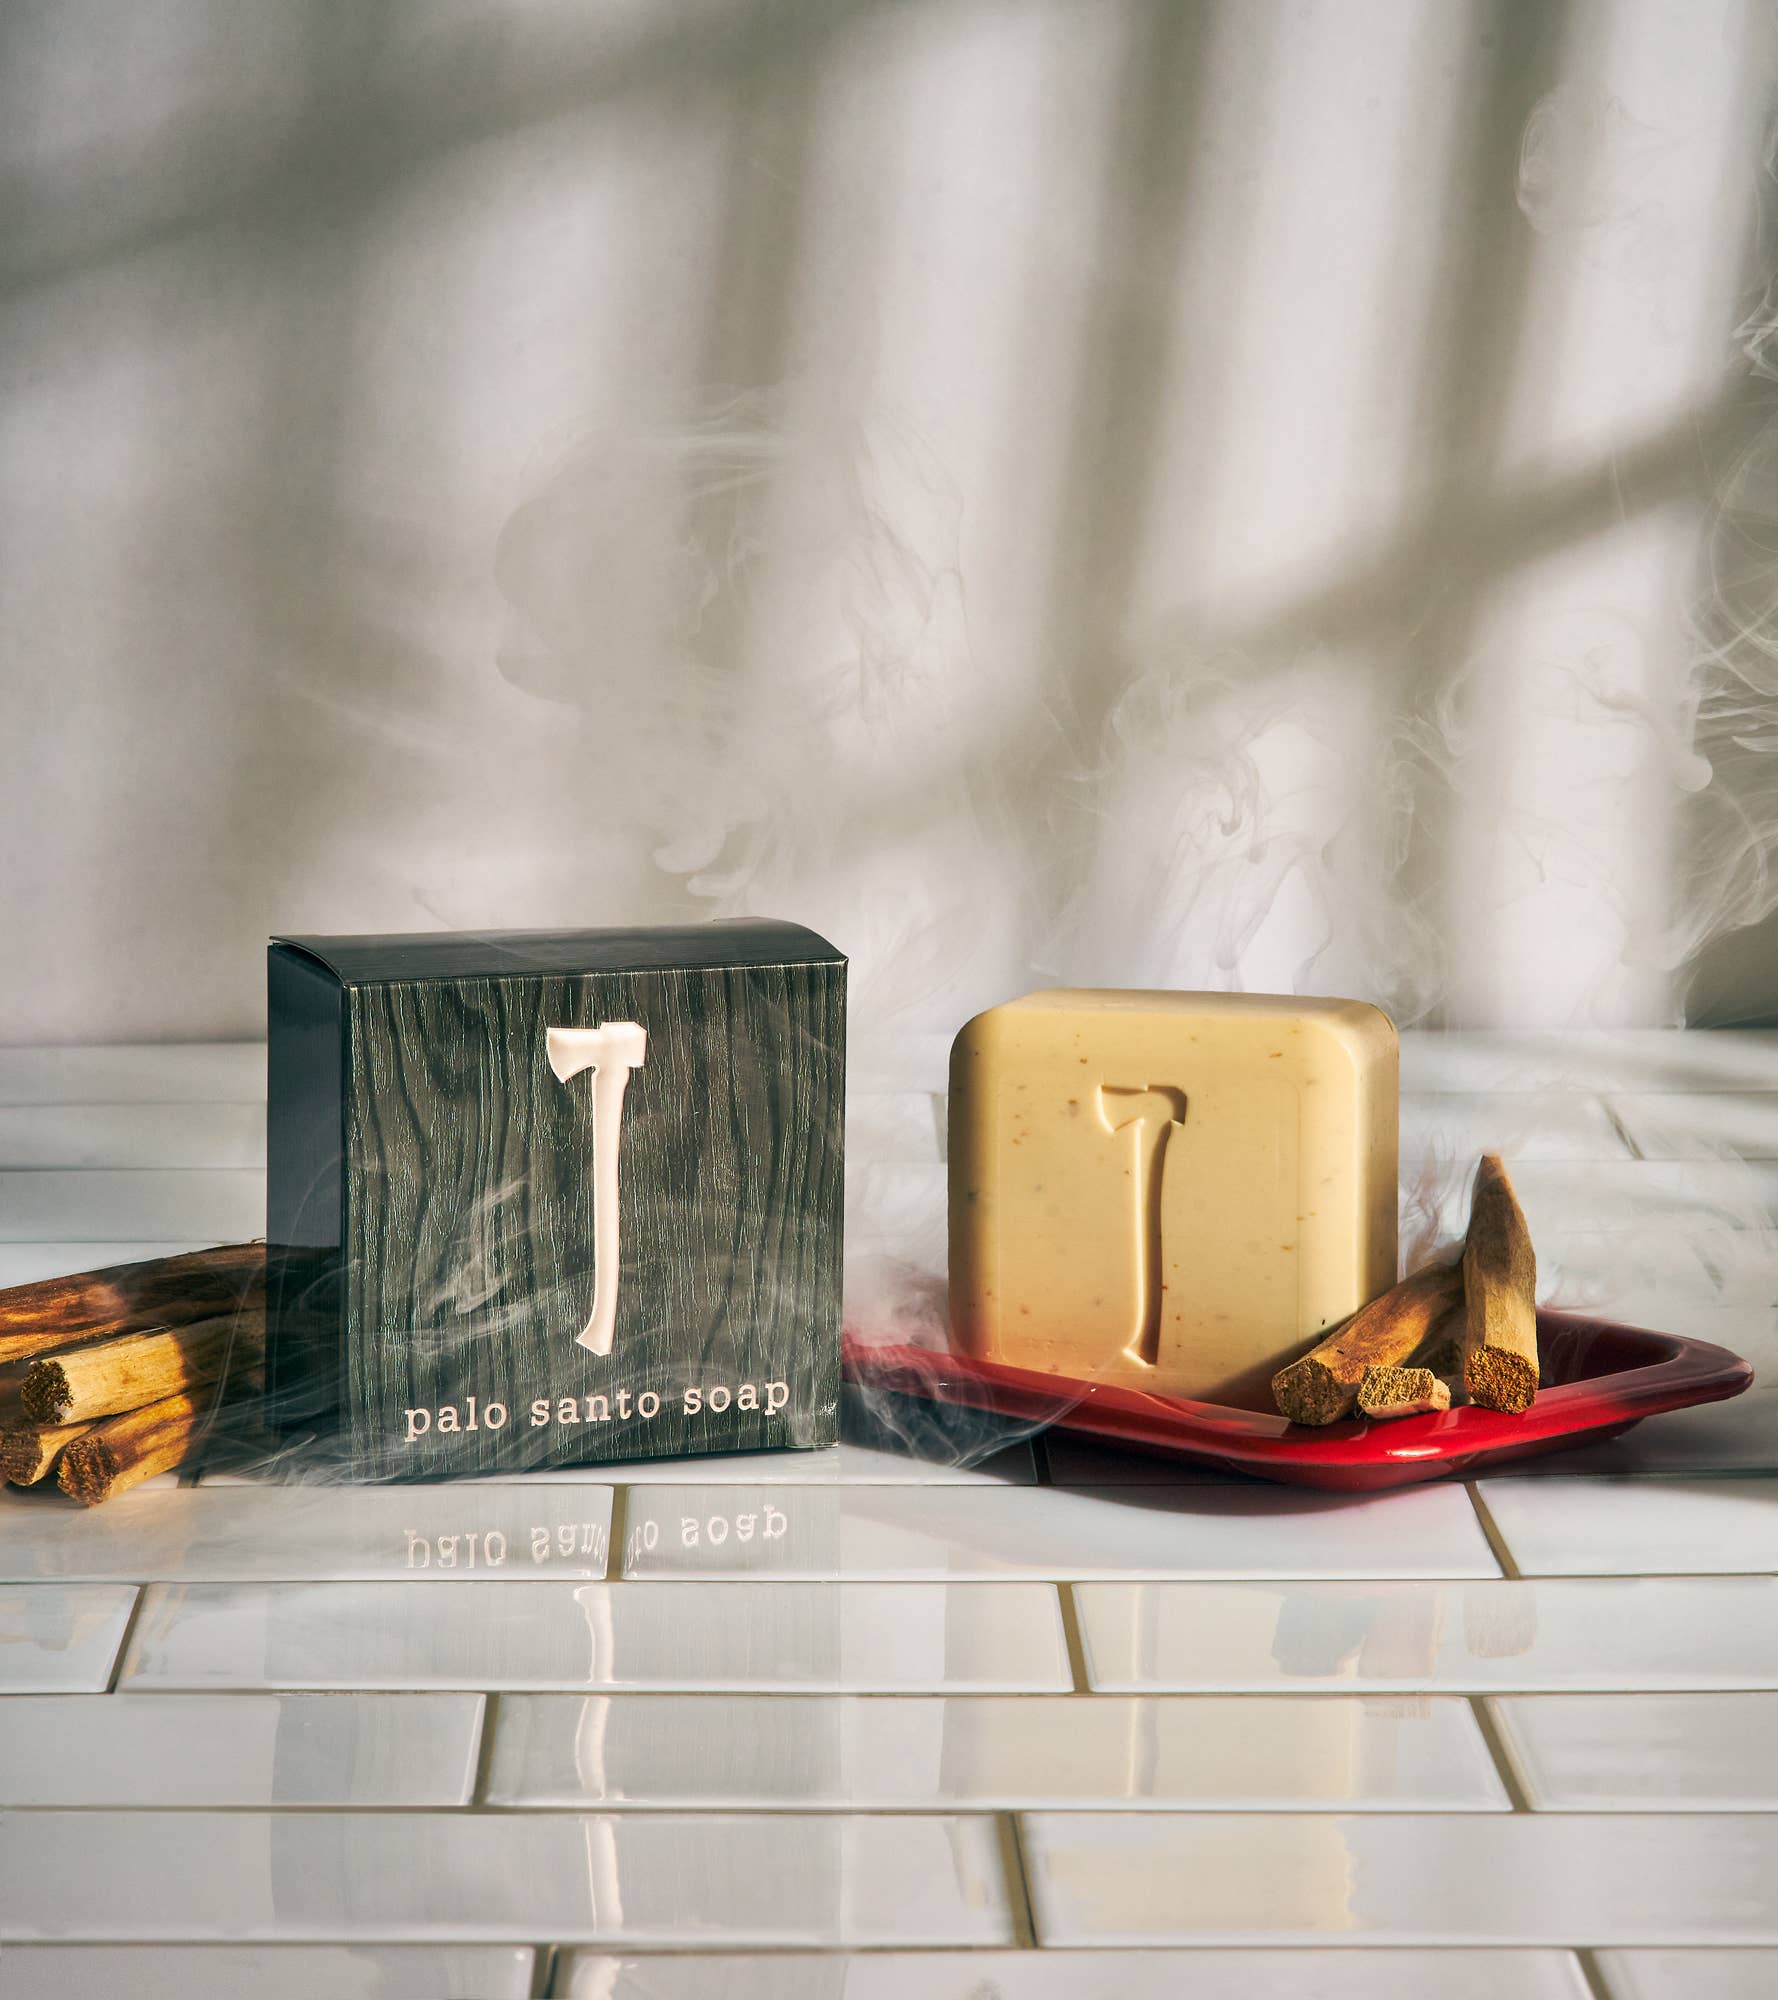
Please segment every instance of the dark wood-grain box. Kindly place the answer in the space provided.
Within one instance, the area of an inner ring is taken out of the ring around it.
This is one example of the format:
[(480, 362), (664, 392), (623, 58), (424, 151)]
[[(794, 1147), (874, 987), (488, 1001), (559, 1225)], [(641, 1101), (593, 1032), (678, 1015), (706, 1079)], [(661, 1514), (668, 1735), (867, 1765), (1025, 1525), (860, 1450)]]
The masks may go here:
[[(831, 1443), (837, 1435), (842, 1239), (846, 960), (826, 941), (796, 924), (750, 920), (685, 928), (281, 938), (269, 947), (268, 1238), (272, 1275), (266, 1409), (274, 1427), (348, 1477), (380, 1480)], [(601, 1172), (617, 1187), (615, 1205), (594, 1199)]]

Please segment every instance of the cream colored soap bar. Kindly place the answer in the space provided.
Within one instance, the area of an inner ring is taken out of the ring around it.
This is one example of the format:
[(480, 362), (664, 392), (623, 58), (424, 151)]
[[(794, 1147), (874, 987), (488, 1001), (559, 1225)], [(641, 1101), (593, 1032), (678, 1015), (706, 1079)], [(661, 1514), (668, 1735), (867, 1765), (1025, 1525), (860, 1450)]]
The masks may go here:
[(1352, 1001), (1138, 991), (1055, 990), (1036, 994), (976, 1016), (954, 1044), (950, 1089), (950, 1292), (953, 1335), (964, 1352), (1016, 1365), (1200, 1399), (1268, 1408), (1270, 1375), (1396, 1278), (1398, 1051), (1394, 1027), (1378, 1008)]

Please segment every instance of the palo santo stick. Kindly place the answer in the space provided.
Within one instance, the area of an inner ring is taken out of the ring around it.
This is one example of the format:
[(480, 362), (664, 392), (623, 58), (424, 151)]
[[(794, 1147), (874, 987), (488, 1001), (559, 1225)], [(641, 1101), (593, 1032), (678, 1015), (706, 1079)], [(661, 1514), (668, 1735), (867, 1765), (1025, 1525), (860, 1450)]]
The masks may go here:
[(1451, 1408), (1451, 1387), (1428, 1367), (1399, 1365), (1381, 1366), (1368, 1367), (1358, 1389), (1357, 1408), (1365, 1416), (1382, 1419), (1443, 1412)]
[(163, 1332), (130, 1335), (77, 1348), (33, 1362), (26, 1375), (20, 1397), (27, 1417), (40, 1424), (68, 1424), (137, 1409), (224, 1372), (232, 1353), (250, 1348), (256, 1356), (263, 1347), (265, 1312), (257, 1310), (203, 1320)]
[(193, 1453), (202, 1435), (200, 1421), (215, 1401), (217, 1387), (213, 1383), (193, 1391), (181, 1392), (91, 1427), (67, 1446), (60, 1458), (57, 1479), (61, 1492), (86, 1505), (96, 1505), (157, 1474), (177, 1468)]
[(1484, 1155), (1478, 1171), (1463, 1261), (1465, 1312), (1464, 1380), (1471, 1402), (1498, 1411), (1519, 1414), (1532, 1405), (1539, 1383), (1536, 1314), (1536, 1257), (1525, 1218), (1498, 1155)]
[(1333, 1422), (1352, 1411), (1366, 1369), (1374, 1365), (1393, 1365), (1408, 1361), (1443, 1316), (1461, 1303), (1463, 1284), (1460, 1265), (1429, 1266), (1367, 1304), (1307, 1354), (1274, 1375), (1271, 1388), (1279, 1411), (1295, 1423), (1315, 1425)]
[(191, 1322), (264, 1299), (266, 1246), (256, 1243), (229, 1246), (58, 1277), (0, 1291), (0, 1363), (22, 1359), (76, 1343), (117, 1334)]
[(52, 1471), (63, 1448), (93, 1427), (87, 1422), (54, 1427), (19, 1429), (0, 1434), (0, 1479), (21, 1487), (36, 1484)]

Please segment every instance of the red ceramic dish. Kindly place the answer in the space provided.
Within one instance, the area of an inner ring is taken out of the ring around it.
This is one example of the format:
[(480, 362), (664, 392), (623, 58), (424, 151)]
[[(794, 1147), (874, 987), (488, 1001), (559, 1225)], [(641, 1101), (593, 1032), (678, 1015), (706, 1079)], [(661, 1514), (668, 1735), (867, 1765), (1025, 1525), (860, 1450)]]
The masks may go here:
[(848, 1334), (843, 1355), (847, 1379), (895, 1393), (972, 1407), (1041, 1427), (1055, 1428), (1281, 1482), (1345, 1491), (1377, 1490), (1448, 1476), (1615, 1435), (1650, 1415), (1741, 1394), (1754, 1380), (1749, 1363), (1716, 1345), (1562, 1312), (1539, 1311), (1538, 1324), (1542, 1386), (1533, 1407), (1521, 1417), (1465, 1406), (1441, 1414), (1377, 1422), (1350, 1420), (1319, 1428), (1298, 1427), (1275, 1413), (1165, 1397), (916, 1348), (875, 1346)]

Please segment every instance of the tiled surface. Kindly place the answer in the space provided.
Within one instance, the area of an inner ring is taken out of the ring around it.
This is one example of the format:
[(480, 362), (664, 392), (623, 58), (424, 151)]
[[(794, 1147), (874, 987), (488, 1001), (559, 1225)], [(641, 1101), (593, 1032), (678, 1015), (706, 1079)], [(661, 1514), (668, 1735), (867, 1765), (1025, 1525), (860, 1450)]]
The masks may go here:
[(38, 1693), (94, 1693), (106, 1690), (138, 1593), (132, 1586), (36, 1586), (0, 1587), (0, 1697)]
[(469, 1945), (427, 1946), (130, 1945), (7, 1946), (0, 1949), (0, 2000), (156, 2000), (340, 2000), (526, 2000), (532, 1992), (534, 1953), (526, 1947)]
[(553, 1939), (609, 1943), (1006, 1944), (1014, 1934), (996, 1825), (989, 1817), (736, 1815), (506, 1816), (424, 1813), (185, 1813), (25, 1812), (0, 1814), (0, 1935), (10, 1939), (416, 1941)]
[(0, 1106), (0, 1168), (68, 1169), (73, 1168), (233, 1169), (263, 1172), (265, 1157), (265, 1106), (251, 1103), (152, 1103)]
[(99, 1702), (83, 1696), (17, 1698), (6, 1705), (0, 1739), (0, 1808), (78, 1806), (154, 1807), (447, 1806), (469, 1803), (481, 1733), (481, 1698), (473, 1694), (149, 1696), (118, 1694)]
[(1024, 1848), (1038, 1937), (1050, 1946), (1256, 1942), (1421, 1943), (1778, 1943), (1778, 1818), (1758, 1815), (1494, 1815), (1446, 1816), (1031, 1814), (1023, 1820)]
[(1534, 1480), (1504, 1478), (1480, 1482), (1480, 1491), (1524, 1575), (1635, 1575), (1778, 1571), (1778, 1481), (1762, 1478), (1548, 1477)]
[(0, 1580), (397, 1578), (410, 1583), (471, 1579), (495, 1584), (538, 1577), (599, 1578), (606, 1573), (611, 1493), (606, 1486), (459, 1486), (196, 1488), (131, 1492), (95, 1510), (71, 1507), (50, 1493), (10, 1496), (9, 1531), (0, 1535)]
[[(1778, 1035), (1404, 1036), (1404, 1216), (1410, 1253), (1459, 1227), (1475, 1154), (1497, 1146), (1515, 1163), (1551, 1301), (1720, 1342), (1754, 1361), (1760, 1389), (1484, 1483), (1506, 1577), (1463, 1485), (1349, 1502), (1048, 1438), (1033, 1445), (977, 1419), (848, 1397), (839, 1449), (395, 1490), (173, 1482), (89, 1515), (46, 1495), (0, 1502), (0, 1998), (574, 1995), (646, 2000), (1172, 2000), (1173, 1994), (1746, 2000), (1777, 1986), (1778, 1908), (1778, 1477), (1778, 1400)], [(259, 1232), (264, 1050), (0, 1051), (0, 1285)], [(851, 1271), (869, 1302), (869, 1257), (943, 1257), (943, 1046), (853, 1050)]]
[(264, 1171), (165, 1168), (160, 1170), (0, 1168), (0, 1241), (151, 1241), (185, 1237), (201, 1241), (244, 1241), (264, 1233), (265, 1181)]
[(1303, 1690), (1307, 1689), (1492, 1691), (1778, 1688), (1778, 1577), (1708, 1577), (1469, 1583), (1202, 1584), (1088, 1585), (1075, 1590), (1086, 1669), (1093, 1687), (1107, 1691)]
[(1504, 1950), (1485, 1954), (1350, 1949), (1341, 1951), (1069, 1952), (876, 1954), (851, 1958), (670, 1956), (625, 1958), (584, 1950), (568, 1955), (555, 1989), (566, 2000), (1589, 2000), (1580, 1964), (1565, 1953)]
[(493, 1594), (477, 1584), (440, 1582), (421, 1589), (406, 1585), (166, 1586), (149, 1590), (126, 1657), (123, 1679), (131, 1688), (372, 1688), (948, 1691), (1053, 1692), (1071, 1685), (1057, 1594), (1049, 1584), (940, 1586), (660, 1584), (510, 1584)]
[(1499, 1732), (1512, 1758), (1525, 1796), (1536, 1807), (1566, 1810), (1778, 1810), (1778, 1692), (1506, 1698), (1492, 1704)]
[(881, 1579), (1242, 1575), (1309, 1576), (1486, 1576), (1499, 1571), (1462, 1488), (1436, 1484), (1378, 1498), (1352, 1499), (1255, 1484), (1237, 1487), (1121, 1489), (1114, 1498), (1056, 1489), (1037, 1490), (854, 1487), (821, 1492), (785, 1486), (743, 1488), (643, 1487), (631, 1492), (624, 1546), (625, 1575), (643, 1578), (737, 1576)]
[(1717, 1950), (1609, 1951), (1598, 1954), (1597, 1961), (1612, 2000), (1767, 2000), (1778, 1987), (1778, 1950)]
[(998, 1699), (619, 1697), (512, 1697), (500, 1705), (486, 1796), (500, 1805), (736, 1807), (756, 1803), (886, 1808), (1071, 1806), (1112, 1808), (1143, 1803), (1227, 1807), (1361, 1806), (1367, 1809), (1502, 1809), (1509, 1803), (1467, 1703), (1453, 1700), (1403, 1701), (1380, 1698)]

